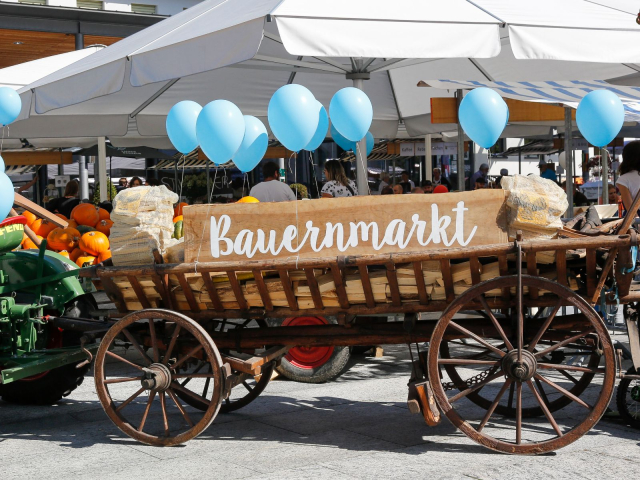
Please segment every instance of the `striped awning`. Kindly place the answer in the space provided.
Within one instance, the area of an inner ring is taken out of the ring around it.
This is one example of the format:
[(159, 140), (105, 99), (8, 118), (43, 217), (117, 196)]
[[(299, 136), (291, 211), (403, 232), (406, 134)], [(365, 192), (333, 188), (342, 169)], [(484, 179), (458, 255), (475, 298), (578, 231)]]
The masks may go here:
[(14, 176), (28, 174), (33, 174), (39, 166), (36, 165), (7, 165), (5, 168), (5, 173), (10, 176)]
[[(392, 140), (390, 141), (384, 141), (374, 146), (371, 152), (367, 157), (367, 161), (383, 161), (406, 160), (413, 157), (402, 156), (388, 153), (388, 143), (401, 143), (401, 140)], [(356, 159), (355, 155), (352, 151), (343, 153), (340, 159), (344, 161), (354, 162)]]

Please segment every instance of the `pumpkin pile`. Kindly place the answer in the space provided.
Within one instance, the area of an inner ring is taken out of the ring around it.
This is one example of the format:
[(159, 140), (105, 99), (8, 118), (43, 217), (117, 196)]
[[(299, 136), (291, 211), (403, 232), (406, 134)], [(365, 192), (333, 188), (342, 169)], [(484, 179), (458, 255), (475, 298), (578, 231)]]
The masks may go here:
[[(23, 215), (27, 218), (27, 224), (40, 240), (47, 238), (47, 248), (68, 258), (80, 267), (90, 264), (97, 264), (103, 262), (111, 257), (109, 237), (111, 228), (113, 224), (108, 211), (88, 203), (81, 203), (72, 210), (70, 220), (60, 213), (55, 215), (69, 222), (66, 228), (59, 228), (53, 223), (45, 219), (41, 219), (29, 211), (25, 211)], [(39, 248), (25, 234), (22, 243), (22, 249), (35, 249)]]
[(179, 239), (183, 238), (184, 233), (183, 228), (183, 208), (189, 204), (183, 202), (179, 202), (174, 208), (174, 218), (173, 216), (174, 232), (171, 238)]

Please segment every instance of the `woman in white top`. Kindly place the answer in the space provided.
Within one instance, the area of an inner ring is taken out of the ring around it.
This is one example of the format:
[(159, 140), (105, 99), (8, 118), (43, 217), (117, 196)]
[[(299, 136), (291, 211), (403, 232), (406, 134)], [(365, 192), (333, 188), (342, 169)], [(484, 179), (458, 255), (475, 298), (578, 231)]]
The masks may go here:
[(634, 141), (629, 143), (624, 147), (622, 155), (623, 159), (619, 168), (620, 176), (617, 181), (616, 185), (620, 193), (626, 211), (628, 211), (640, 189), (640, 141)]
[(343, 167), (340, 161), (336, 160), (330, 160), (325, 163), (324, 174), (327, 180), (321, 191), (322, 198), (326, 198), (349, 197), (358, 195), (356, 184), (347, 178)]

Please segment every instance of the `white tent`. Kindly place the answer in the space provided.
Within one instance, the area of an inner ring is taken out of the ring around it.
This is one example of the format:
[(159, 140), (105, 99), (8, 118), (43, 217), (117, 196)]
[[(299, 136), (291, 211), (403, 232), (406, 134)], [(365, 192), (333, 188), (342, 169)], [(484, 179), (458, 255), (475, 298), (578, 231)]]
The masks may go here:
[(11, 127), (11, 138), (31, 137), (108, 136), (113, 144), (168, 147), (164, 125), (167, 112), (175, 102), (189, 98), (202, 104), (221, 97), (233, 101), (245, 113), (265, 118), (269, 97), (283, 84), (294, 82), (307, 86), (326, 107), (337, 89), (355, 84), (366, 91), (374, 103), (374, 122), (371, 129), (375, 137), (394, 138), (402, 121), (410, 135), (435, 132), (442, 127), (429, 124), (429, 96), (451, 96), (446, 92), (416, 87), (423, 78), (460, 78), (468, 80), (543, 80), (604, 79), (631, 75), (638, 72), (640, 31), (635, 22), (638, 7), (627, 0), (535, 0), (431, 0), (348, 0), (208, 0), (119, 42), (86, 59), (62, 69), (21, 90), (24, 107), (19, 121)]

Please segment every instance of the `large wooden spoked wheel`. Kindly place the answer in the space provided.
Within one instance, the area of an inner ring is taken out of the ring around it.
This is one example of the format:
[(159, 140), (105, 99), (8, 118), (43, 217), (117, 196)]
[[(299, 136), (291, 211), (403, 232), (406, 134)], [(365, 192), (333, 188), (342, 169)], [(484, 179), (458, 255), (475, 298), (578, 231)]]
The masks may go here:
[[(175, 312), (158, 309), (148, 309), (128, 315), (111, 327), (101, 342), (95, 361), (95, 384), (100, 401), (106, 413), (118, 428), (127, 435), (143, 443), (160, 446), (169, 446), (183, 443), (195, 437), (208, 427), (217, 415), (222, 400), (223, 380), (221, 369), (222, 361), (216, 346), (203, 328), (190, 318)], [(199, 411), (187, 406), (180, 397), (186, 396), (206, 404), (206, 409)], [(200, 385), (194, 388), (195, 381), (208, 383), (212, 386), (204, 397)], [(208, 373), (195, 372), (196, 364), (208, 364)], [(125, 351), (122, 346), (132, 347)]]
[[(262, 367), (260, 375), (254, 376), (232, 369), (232, 373), (239, 377), (238, 385), (231, 391), (228, 397), (224, 399), (220, 409), (220, 413), (229, 413), (244, 407), (256, 399), (264, 390), (270, 381), (275, 367), (275, 362), (270, 362)], [(212, 321), (212, 325), (204, 324), (206, 330), (218, 333), (226, 333), (246, 328), (268, 328), (267, 322), (263, 319), (226, 319), (221, 321)], [(205, 410), (209, 405), (189, 395), (185, 395), (181, 392), (177, 392), (178, 396), (191, 406), (200, 410)], [(253, 356), (244, 352), (238, 352), (231, 350), (223, 350), (222, 353), (242, 358)], [(205, 373), (210, 373), (211, 365), (203, 362), (196, 366), (195, 371)], [(209, 382), (205, 381), (202, 390), (202, 396), (207, 397), (208, 389), (213, 387)]]
[[(429, 378), (443, 380), (432, 382), (435, 397), (441, 410), (453, 424), (474, 441), (496, 451), (518, 454), (539, 454), (555, 450), (573, 442), (590, 430), (599, 420), (609, 404), (615, 384), (614, 351), (606, 328), (597, 313), (576, 293), (554, 282), (536, 277), (522, 276), (522, 288), (550, 291), (559, 298), (549, 315), (534, 320), (518, 314), (510, 321), (498, 321), (492, 313), (475, 328), (468, 320), (464, 327), (456, 316), (465, 306), (475, 302), (486, 304), (485, 293), (517, 286), (518, 276), (511, 276), (490, 280), (477, 285), (458, 297), (442, 315), (432, 335), (428, 357)], [(598, 366), (576, 366), (563, 363), (553, 363), (548, 360), (552, 354), (565, 348), (572, 349), (593, 348), (601, 360)], [(568, 372), (593, 375), (590, 385), (577, 395), (571, 392), (572, 381), (563, 375)], [(453, 366), (461, 380), (469, 384), (464, 390), (444, 388), (449, 379), (447, 372)], [(550, 405), (563, 396), (570, 400), (561, 417), (551, 412)], [(468, 395), (480, 391), (492, 401), (487, 408), (467, 400)], [(498, 418), (497, 406), (515, 410), (515, 418)], [(539, 408), (543, 412), (544, 418), (526, 418), (523, 411)], [(567, 306), (574, 311), (571, 316), (563, 317), (556, 315), (562, 306)], [(447, 355), (442, 355), (442, 342), (449, 342)], [(453, 339), (461, 341), (458, 348), (451, 348)]]

